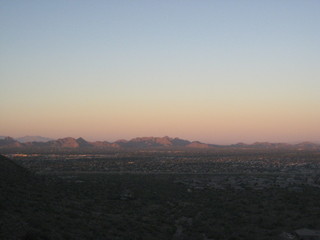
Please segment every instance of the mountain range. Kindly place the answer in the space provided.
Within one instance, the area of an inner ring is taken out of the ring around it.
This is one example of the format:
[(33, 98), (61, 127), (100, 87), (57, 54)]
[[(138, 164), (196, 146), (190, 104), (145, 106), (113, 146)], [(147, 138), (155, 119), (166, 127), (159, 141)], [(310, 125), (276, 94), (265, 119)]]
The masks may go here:
[[(229, 145), (218, 145), (208, 144), (197, 141), (193, 141), (177, 138), (172, 138), (165, 136), (167, 137), (139, 137), (128, 140), (119, 140), (114, 142), (102, 141), (97, 141), (93, 142), (87, 141), (81, 137), (76, 139), (71, 137), (62, 138), (55, 140), (51, 140), (47, 138), (39, 137), (26, 137), (22, 140), (16, 139), (9, 137), (0, 138), (0, 149), (43, 149), (51, 150), (68, 149), (93, 149), (91, 150), (100, 149), (129, 149), (169, 149), (173, 148), (178, 149), (207, 149), (224, 148), (247, 149), (285, 149), (308, 150), (320, 150), (320, 144), (309, 142), (304, 142), (296, 144), (260, 142), (250, 144), (241, 143)], [(26, 140), (30, 138), (30, 142)], [(42, 141), (37, 141), (38, 138)]]
[[(28, 136), (27, 134), (27, 136), (16, 138), (14, 139), (21, 143), (32, 142), (46, 142), (54, 140), (55, 139), (49, 138), (48, 138), (40, 136)], [(2, 140), (6, 138), (8, 136), (0, 136), (0, 140)]]
[(130, 140), (119, 140), (114, 142), (100, 141), (91, 142), (87, 141), (81, 137), (76, 139), (71, 137), (68, 137), (55, 140), (45, 141), (36, 141), (22, 142), (16, 139), (10, 137), (6, 137), (0, 140), (0, 148), (27, 148), (36, 147), (56, 149), (65, 148), (73, 149), (82, 148), (108, 148), (115, 149), (119, 148), (130, 149), (158, 148), (165, 147), (176, 147), (199, 148), (209, 148), (211, 145), (196, 141), (192, 142), (190, 141), (177, 138), (163, 137), (148, 137), (134, 138)]

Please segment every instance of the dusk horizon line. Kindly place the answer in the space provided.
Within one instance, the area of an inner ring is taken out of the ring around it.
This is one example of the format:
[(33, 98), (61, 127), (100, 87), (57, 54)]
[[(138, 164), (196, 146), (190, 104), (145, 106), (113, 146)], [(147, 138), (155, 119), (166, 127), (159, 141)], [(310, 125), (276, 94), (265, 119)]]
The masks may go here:
[[(177, 139), (184, 140), (192, 142), (198, 142), (203, 144), (214, 145), (226, 146), (242, 144), (249, 145), (259, 144), (263, 143), (276, 144), (284, 144), (293, 145), (305, 143), (318, 144), (320, 144), (320, 141), (314, 141), (306, 140), (287, 142), (289, 141), (267, 141), (269, 140), (261, 141), (258, 140), (250, 142), (246, 141), (235, 141), (231, 143), (220, 143), (214, 142), (216, 143), (199, 140), (194, 140), (189, 138), (185, 138), (177, 136), (173, 137), (166, 135), (161, 137), (159, 136), (140, 136), (128, 138), (117, 138), (117, 140), (96, 140), (98, 139), (92, 140), (93, 139), (87, 140), (88, 138), (80, 136), (78, 137), (71, 136), (61, 137), (56, 137), (58, 138), (36, 135), (27, 135), (20, 137), (13, 137), (9, 135), (0, 135), (0, 140), (8, 137), (16, 140), (19, 141), (19, 139), (30, 138), (36, 138), (47, 139), (46, 142), (59, 140), (60, 139), (64, 139), (71, 138), (76, 140), (78, 139), (82, 139), (88, 142), (103, 142), (114, 143), (122, 141), (131, 141), (137, 139), (162, 139), (167, 138), (172, 139), (170, 140)], [(41, 140), (37, 141), (23, 141), (26, 142), (41, 142)]]

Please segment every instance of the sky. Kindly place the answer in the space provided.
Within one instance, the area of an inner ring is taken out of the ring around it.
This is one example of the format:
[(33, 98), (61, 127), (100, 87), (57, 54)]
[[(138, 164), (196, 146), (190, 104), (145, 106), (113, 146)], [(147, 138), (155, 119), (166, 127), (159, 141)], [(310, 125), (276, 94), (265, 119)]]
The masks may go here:
[(243, 0), (210, 1), (172, 0), (114, 0), (102, 1), (29, 0), (0, 0), (0, 135), (18, 137), (29, 135), (39, 135), (52, 138), (71, 137), (82, 137), (88, 140), (103, 140), (112, 141), (144, 136), (168, 136), (219, 144), (225, 144), (241, 142), (250, 143), (258, 141), (283, 142), (320, 141), (320, 13), (320, 0), (273, 0), (265, 1)]

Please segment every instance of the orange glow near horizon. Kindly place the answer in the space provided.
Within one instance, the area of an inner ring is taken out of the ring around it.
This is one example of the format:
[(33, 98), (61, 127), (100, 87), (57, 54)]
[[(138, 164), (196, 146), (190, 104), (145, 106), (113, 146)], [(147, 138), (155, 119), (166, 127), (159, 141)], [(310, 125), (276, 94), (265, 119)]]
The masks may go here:
[(276, 1), (270, 2), (252, 1), (248, 5), (236, 0), (231, 4), (224, 1), (187, 1), (182, 3), (178, 1), (98, 1), (94, 4), (85, 1), (64, 3), (64, 1), (5, 1), (0, 9), (2, 36), (0, 40), (0, 136), (7, 135), (14, 137), (37, 135), (54, 138), (71, 137), (82, 137), (89, 140), (103, 140), (112, 141), (123, 138), (127, 139), (144, 136), (168, 136), (219, 144), (242, 142), (250, 143), (258, 141), (281, 142), (320, 141), (320, 67), (320, 31), (316, 31), (320, 22), (319, 1)]
[[(128, 139), (141, 136), (169, 136), (220, 144), (241, 142), (270, 141), (275, 142), (316, 141), (319, 135), (318, 126), (320, 114), (310, 109), (297, 109), (293, 106), (267, 106), (242, 106), (238, 104), (221, 105), (217, 107), (192, 103), (182, 105), (178, 103), (170, 105), (166, 103), (156, 105), (148, 103), (133, 103), (125, 102), (115, 108), (111, 108), (111, 104), (96, 106), (75, 105), (71, 104), (60, 108), (36, 109), (20, 112), (13, 109), (10, 115), (2, 117), (2, 122), (6, 129), (2, 127), (1, 134), (16, 137), (23, 135), (41, 135), (49, 137), (58, 138), (69, 136), (78, 137), (83, 137), (89, 140), (105, 140), (112, 141), (123, 138)], [(42, 111), (41, 115), (36, 113)], [(23, 118), (23, 124), (20, 123)]]

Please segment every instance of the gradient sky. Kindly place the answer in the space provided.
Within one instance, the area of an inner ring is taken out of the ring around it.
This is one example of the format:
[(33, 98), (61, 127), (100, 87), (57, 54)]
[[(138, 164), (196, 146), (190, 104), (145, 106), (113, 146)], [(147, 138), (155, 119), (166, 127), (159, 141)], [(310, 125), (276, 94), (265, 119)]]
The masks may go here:
[(320, 141), (320, 0), (280, 0), (256, 1), (252, 0), (200, 1), (179, 0), (99, 1), (32, 0), (28, 1), (0, 0), (0, 134), (15, 137), (27, 135), (39, 135), (56, 138), (69, 136), (76, 137), (81, 136), (89, 140), (112, 140), (142, 136), (169, 136), (214, 143), (227, 143), (265, 141), (279, 142)]

